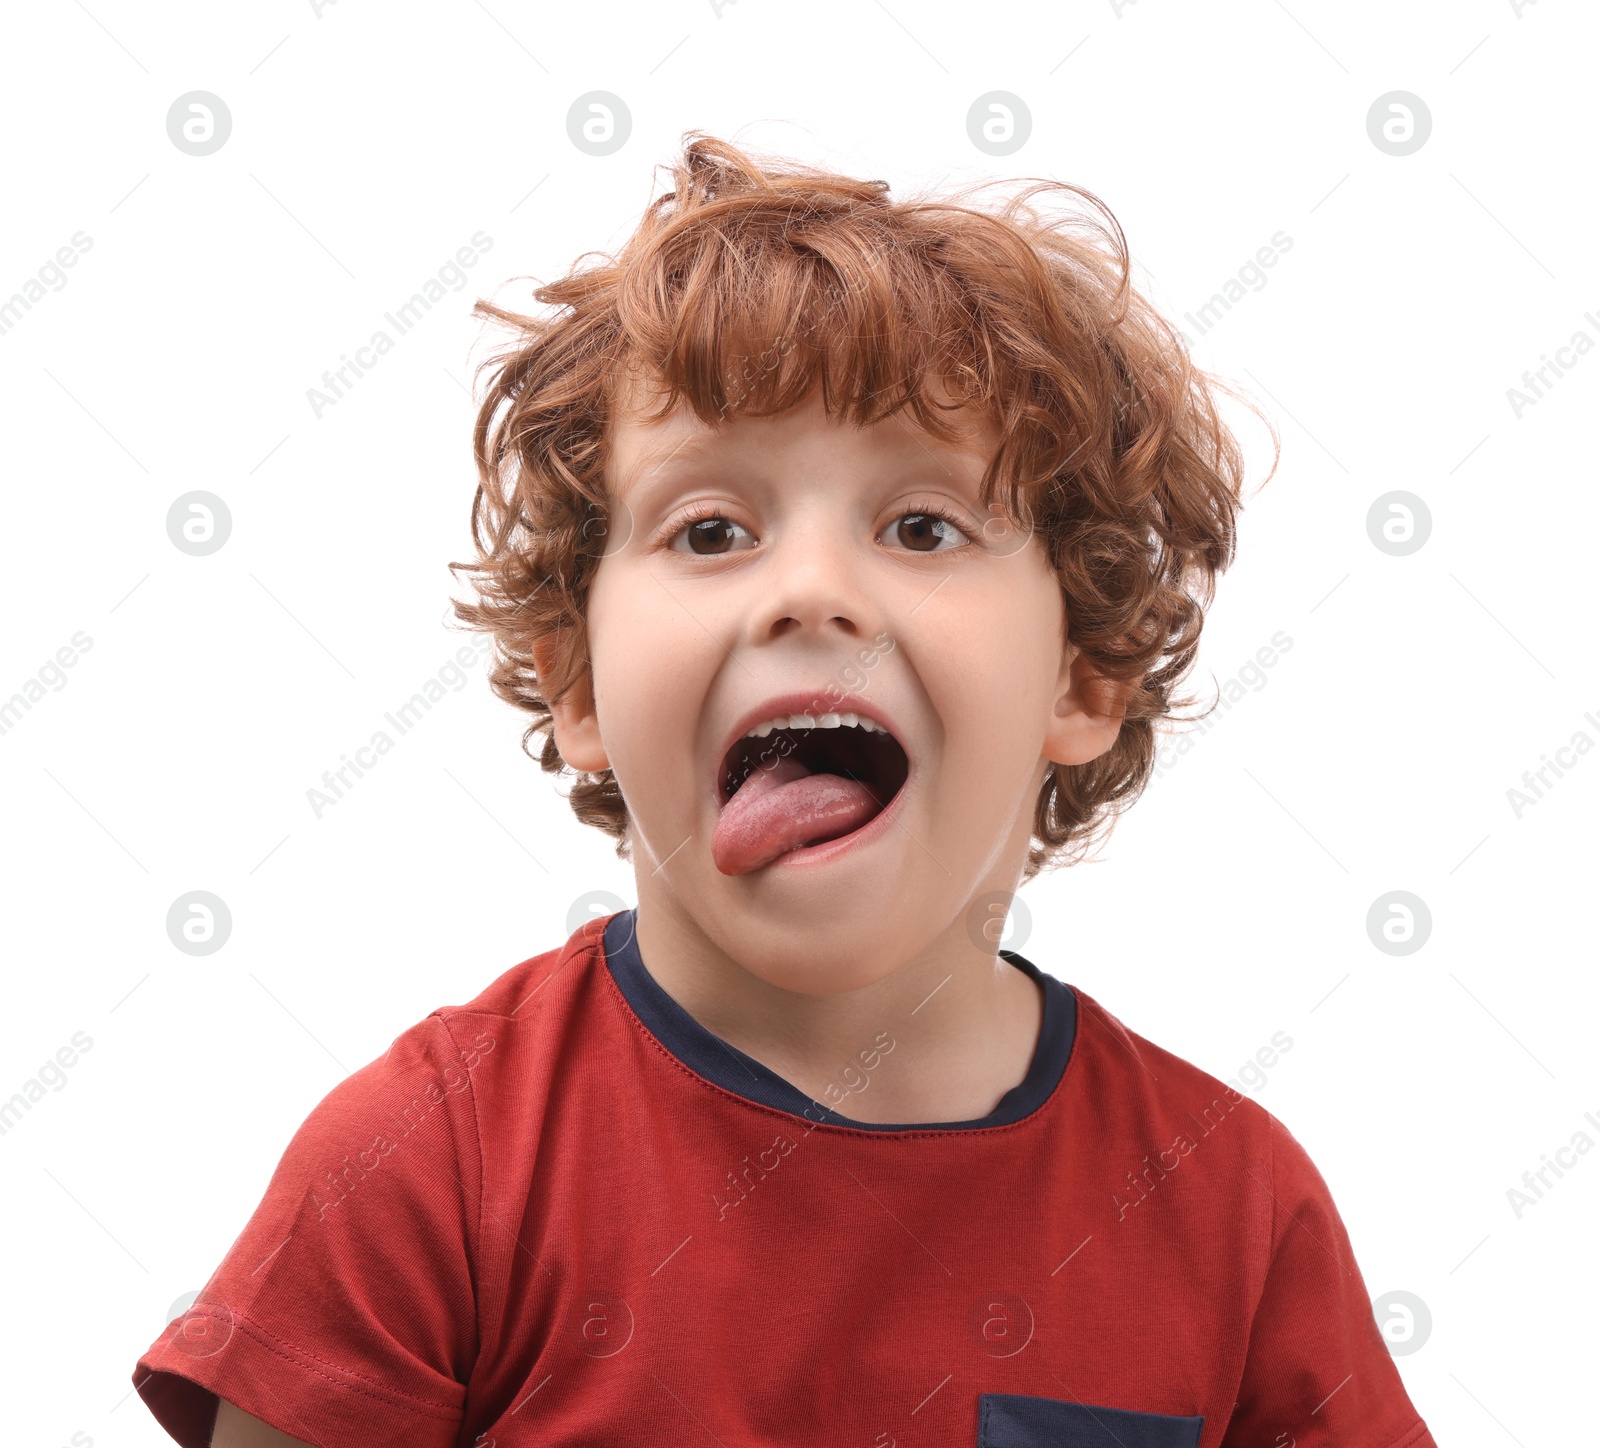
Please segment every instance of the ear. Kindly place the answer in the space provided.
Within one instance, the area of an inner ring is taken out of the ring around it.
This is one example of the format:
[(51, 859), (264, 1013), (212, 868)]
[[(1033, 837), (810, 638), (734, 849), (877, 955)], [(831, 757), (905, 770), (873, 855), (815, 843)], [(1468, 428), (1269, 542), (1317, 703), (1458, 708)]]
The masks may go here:
[[(555, 741), (563, 761), (573, 769), (588, 773), (597, 773), (611, 767), (600, 736), (590, 668), (585, 666), (581, 675), (560, 699), (550, 703)], [(540, 681), (556, 676), (562, 645), (557, 636), (547, 635), (530, 645)]]
[(1132, 687), (1099, 675), (1078, 646), (1069, 644), (1064, 653), (1052, 714), (1047, 726), (1044, 756), (1055, 763), (1066, 765), (1086, 763), (1108, 751), (1118, 738)]

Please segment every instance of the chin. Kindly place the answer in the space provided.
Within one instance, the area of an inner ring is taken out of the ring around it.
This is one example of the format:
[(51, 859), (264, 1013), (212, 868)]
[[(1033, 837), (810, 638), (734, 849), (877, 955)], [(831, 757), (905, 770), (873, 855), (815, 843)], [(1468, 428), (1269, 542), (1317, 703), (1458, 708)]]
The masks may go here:
[(903, 964), (910, 944), (895, 920), (878, 909), (869, 913), (863, 922), (844, 910), (820, 920), (809, 909), (793, 918), (764, 910), (742, 918), (735, 911), (720, 917), (722, 947), (745, 969), (772, 987), (803, 995), (820, 997), (848, 993), (874, 984)]

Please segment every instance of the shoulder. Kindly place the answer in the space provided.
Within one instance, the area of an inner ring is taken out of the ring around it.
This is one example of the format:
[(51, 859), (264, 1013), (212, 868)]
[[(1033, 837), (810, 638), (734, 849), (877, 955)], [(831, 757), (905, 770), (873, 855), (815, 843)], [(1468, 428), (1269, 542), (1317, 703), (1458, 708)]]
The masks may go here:
[(595, 984), (590, 966), (603, 961), (599, 944), (604, 920), (586, 923), (563, 944), (512, 965), (465, 1003), (440, 1006), (396, 1035), (385, 1052), (351, 1073), (330, 1092), (318, 1110), (368, 1098), (373, 1091), (396, 1083), (407, 1089), (433, 1077), (445, 1091), (463, 1091), (495, 1054), (505, 1060), (508, 1045), (529, 1045), (538, 1038), (562, 1034), (574, 1012), (582, 1010)]
[(1079, 1091), (1113, 1106), (1124, 1125), (1139, 1124), (1158, 1134), (1164, 1130), (1209, 1136), (1226, 1124), (1239, 1149), (1269, 1154), (1276, 1119), (1241, 1090), (1126, 1026), (1115, 1014), (1079, 987), (1072, 988), (1078, 1004), (1075, 1045), (1069, 1068), (1080, 1073)]
[(134, 1382), (156, 1416), (180, 1442), (203, 1443), (220, 1397), (285, 1432), (304, 1424), (363, 1423), (362, 1442), (444, 1443), (455, 1438), (478, 1345), (478, 1312), (500, 1241), (487, 1237), (529, 1176), (540, 1137), (538, 1114), (559, 1104), (564, 1052), (588, 1044), (573, 1015), (603, 1001), (593, 970), (601, 921), (585, 924), (565, 945), (518, 963), (464, 1005), (440, 1007), (396, 1036), (387, 1051), (338, 1082), (302, 1121), (280, 1158), (262, 1200), (196, 1302), (160, 1336), (139, 1361)]
[(617, 1056), (620, 995), (605, 962), (602, 937), (608, 917), (587, 921), (562, 944), (516, 963), (465, 1002), (437, 1007), (429, 1016), (396, 1039), (384, 1059), (387, 1072), (406, 1056), (425, 1055), (445, 1090), (461, 1090), (472, 1106), (486, 1161), (513, 1142), (537, 1141), (540, 1120), (548, 1111), (560, 1111), (566, 1095), (557, 1087), (570, 1077), (580, 1055), (586, 1068), (602, 1078), (623, 1067)]
[(1342, 1232), (1328, 1187), (1302, 1146), (1279, 1119), (1238, 1088), (1139, 1034), (1082, 990), (1075, 990), (1078, 1001), (1077, 1033), (1069, 1070), (1078, 1074), (1070, 1092), (1072, 1133), (1089, 1160), (1110, 1164), (1094, 1172), (1109, 1185), (1100, 1200), (1107, 1227), (1127, 1240), (1142, 1233), (1152, 1240), (1191, 1241), (1196, 1224), (1203, 1222), (1214, 1268), (1221, 1274), (1211, 1287), (1247, 1314), (1259, 1299), (1284, 1238), (1297, 1221), (1331, 1244)]
[(1111, 1163), (1118, 1188), (1112, 1193), (1119, 1221), (1156, 1191), (1166, 1205), (1154, 1216), (1164, 1221), (1172, 1212), (1226, 1219), (1240, 1249), (1259, 1261), (1270, 1248), (1274, 1231), (1274, 1179), (1292, 1138), (1265, 1108), (1233, 1085), (1127, 1027), (1116, 1015), (1079, 988), (1076, 1039), (1068, 1071), (1079, 1073), (1071, 1089), (1075, 1134)]
[(604, 964), (602, 941), (605, 918), (585, 922), (565, 943), (516, 963), (464, 1003), (437, 1007), (425, 1020), (398, 1038), (390, 1054), (413, 1034), (431, 1040), (449, 1056), (474, 1055), (481, 1063), (498, 1056), (497, 1068), (546, 1057), (569, 1044), (575, 1019), (607, 1003), (609, 976)]
[(464, 1004), (441, 1006), (431, 1013), (453, 1029), (469, 1019), (493, 1017), (520, 1023), (537, 1019), (542, 1014), (548, 1014), (551, 1006), (573, 1005), (588, 965), (603, 963), (602, 940), (608, 916), (585, 922), (564, 943), (512, 965)]
[(1236, 1214), (1256, 1249), (1267, 1255), (1277, 1248), (1287, 1225), (1305, 1212), (1331, 1220), (1337, 1216), (1330, 1189), (1307, 1151), (1284, 1122), (1235, 1086), (1142, 1036), (1083, 990), (1074, 988), (1078, 1003), (1076, 1037), (1069, 1070), (1079, 1073), (1072, 1095), (1080, 1133), (1099, 1132), (1098, 1141), (1141, 1200), (1152, 1179), (1163, 1184), (1176, 1167), (1192, 1162), (1201, 1167), (1180, 1172), (1195, 1210), (1226, 1210)]
[[(555, 1097), (553, 1083), (562, 1074), (564, 1053), (590, 1044), (591, 1033), (573, 1028), (597, 988), (593, 971), (601, 922), (589, 922), (562, 945), (517, 963), (464, 1004), (440, 1006), (395, 1036), (387, 1050), (336, 1084), (300, 1124), (279, 1167), (279, 1177), (313, 1180), (319, 1221), (340, 1205), (378, 1168), (397, 1198), (412, 1189), (432, 1191), (434, 1180), (455, 1178), (468, 1201), (476, 1201), (503, 1142), (529, 1138), (529, 1116)], [(468, 1210), (468, 1236), (476, 1236)]]

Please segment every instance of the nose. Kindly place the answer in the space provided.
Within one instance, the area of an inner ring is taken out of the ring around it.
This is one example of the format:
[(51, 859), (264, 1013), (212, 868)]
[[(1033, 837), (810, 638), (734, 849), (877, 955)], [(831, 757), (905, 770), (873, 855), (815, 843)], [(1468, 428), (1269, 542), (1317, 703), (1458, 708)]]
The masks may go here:
[(883, 609), (874, 592), (869, 574), (870, 559), (863, 550), (870, 545), (856, 538), (846, 521), (817, 514), (792, 523), (772, 547), (758, 576), (752, 575), (757, 602), (747, 621), (752, 643), (788, 636), (823, 635), (835, 630), (850, 639), (875, 636), (884, 625)]

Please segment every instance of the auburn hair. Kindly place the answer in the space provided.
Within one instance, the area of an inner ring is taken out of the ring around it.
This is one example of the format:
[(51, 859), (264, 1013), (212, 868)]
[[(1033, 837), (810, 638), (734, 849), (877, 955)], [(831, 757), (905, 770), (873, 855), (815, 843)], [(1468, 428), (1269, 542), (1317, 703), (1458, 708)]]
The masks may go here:
[[(479, 480), (470, 516), (477, 561), (449, 565), (474, 577), (477, 601), (452, 601), (457, 618), (492, 637), (491, 689), (530, 717), (521, 745), (548, 772), (575, 776), (567, 798), (577, 818), (617, 838), (617, 855), (629, 858), (628, 810), (613, 774), (568, 771), (554, 741), (551, 707), (588, 669), (584, 602), (607, 537), (606, 441), (622, 379), (641, 368), (663, 391), (658, 416), (685, 404), (709, 427), (736, 415), (769, 416), (806, 401), (819, 386), (827, 413), (865, 426), (903, 410), (930, 434), (954, 442), (976, 414), (996, 428), (1000, 443), (982, 479), (982, 502), (1037, 534), (1061, 584), (1069, 640), (1122, 693), (1127, 711), (1112, 749), (1085, 764), (1051, 766), (1038, 795), (1025, 878), (1080, 858), (1151, 777), (1157, 724), (1191, 701), (1173, 697), (1192, 664), (1217, 574), (1233, 561), (1243, 470), (1240, 446), (1219, 415), (1216, 393), (1236, 390), (1192, 365), (1183, 337), (1130, 285), (1130, 258), (1120, 223), (1094, 194), (1070, 184), (1033, 179), (996, 208), (977, 204), (976, 191), (891, 201), (888, 185), (748, 153), (699, 131), (686, 133), (670, 182), (619, 251), (534, 290), (544, 313), (528, 317), (480, 299), (472, 315), (510, 328), (513, 341), (478, 367), (490, 374), (472, 435)], [(541, 677), (533, 649), (542, 640), (553, 667)], [(1069, 202), (1059, 215), (1034, 203), (1044, 196)]]

